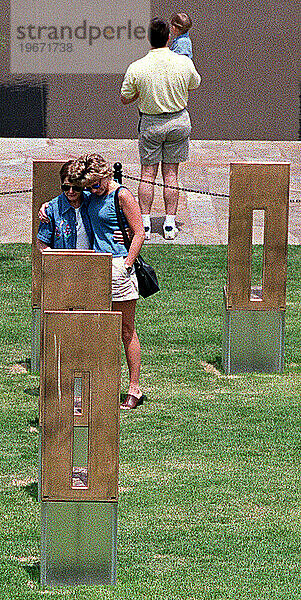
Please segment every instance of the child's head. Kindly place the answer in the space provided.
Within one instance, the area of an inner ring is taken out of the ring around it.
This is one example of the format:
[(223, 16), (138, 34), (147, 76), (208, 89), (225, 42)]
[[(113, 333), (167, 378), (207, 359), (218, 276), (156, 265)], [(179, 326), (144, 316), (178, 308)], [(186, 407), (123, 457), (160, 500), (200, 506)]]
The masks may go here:
[(190, 17), (187, 14), (183, 13), (174, 13), (171, 17), (171, 24), (176, 30), (179, 34), (183, 34), (188, 32), (192, 25), (192, 21)]

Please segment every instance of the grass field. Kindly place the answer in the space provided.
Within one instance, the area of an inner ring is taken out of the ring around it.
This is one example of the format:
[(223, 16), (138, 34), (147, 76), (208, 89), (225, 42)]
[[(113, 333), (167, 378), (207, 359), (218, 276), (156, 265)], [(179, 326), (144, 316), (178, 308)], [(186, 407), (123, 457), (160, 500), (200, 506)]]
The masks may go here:
[[(288, 293), (286, 324), (286, 363), (284, 375), (246, 375), (225, 377), (221, 372), (222, 328), (222, 289), (226, 272), (226, 249), (222, 247), (174, 246), (148, 247), (142, 253), (158, 270), (162, 292), (138, 304), (137, 325), (143, 349), (142, 386), (149, 399), (139, 410), (121, 413), (120, 464), (120, 491), (118, 533), (118, 581), (115, 587), (80, 587), (41, 592), (39, 588), (39, 506), (36, 493), (38, 437), (36, 431), (38, 378), (22, 371), (22, 365), (30, 356), (31, 309), (30, 304), (30, 247), (25, 245), (0, 245), (1, 360), (0, 401), (1, 468), (0, 473), (0, 541), (1, 545), (0, 600), (24, 600), (44, 597), (86, 600), (301, 600), (300, 570), (301, 542), (300, 464), (301, 322), (301, 252), (299, 247), (289, 248)], [(122, 365), (122, 391), (126, 391), (127, 371)]]

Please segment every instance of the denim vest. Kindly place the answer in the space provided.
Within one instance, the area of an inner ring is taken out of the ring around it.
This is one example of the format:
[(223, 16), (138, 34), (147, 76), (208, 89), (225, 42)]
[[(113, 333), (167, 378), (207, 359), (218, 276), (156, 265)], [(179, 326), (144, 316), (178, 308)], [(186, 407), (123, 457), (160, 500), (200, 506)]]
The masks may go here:
[[(48, 246), (55, 249), (75, 249), (77, 240), (76, 221), (76, 216), (75, 209), (70, 205), (66, 196), (63, 193), (48, 203), (47, 214), (50, 220), (50, 223), (40, 223), (37, 238)], [(84, 226), (88, 236), (91, 249), (93, 245), (94, 238), (90, 220), (88, 214), (88, 208), (90, 193), (82, 192), (82, 203), (80, 207), (80, 211)]]

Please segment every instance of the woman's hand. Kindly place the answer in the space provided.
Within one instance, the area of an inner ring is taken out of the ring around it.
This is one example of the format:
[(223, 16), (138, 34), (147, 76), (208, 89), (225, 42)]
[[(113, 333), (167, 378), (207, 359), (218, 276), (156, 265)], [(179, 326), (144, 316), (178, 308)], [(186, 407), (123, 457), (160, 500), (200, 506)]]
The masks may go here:
[(50, 221), (50, 220), (47, 215), (47, 208), (49, 203), (43, 203), (39, 210), (38, 215), (38, 219), (39, 217), (40, 221), (49, 223)]
[(51, 249), (48, 245), (41, 241), (42, 240), (37, 239), (36, 243), (37, 249), (41, 252), (45, 250), (49, 250)]
[(121, 188), (118, 195), (119, 202), (130, 228), (133, 233), (131, 244), (126, 261), (126, 266), (132, 266), (139, 253), (145, 239), (145, 233), (140, 209), (137, 201), (130, 191), (125, 188)]

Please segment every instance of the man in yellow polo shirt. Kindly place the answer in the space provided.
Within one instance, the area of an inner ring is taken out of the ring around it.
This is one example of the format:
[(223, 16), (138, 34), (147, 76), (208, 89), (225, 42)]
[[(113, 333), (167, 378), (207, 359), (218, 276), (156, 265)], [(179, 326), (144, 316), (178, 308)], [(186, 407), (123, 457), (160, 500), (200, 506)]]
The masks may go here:
[[(141, 180), (138, 190), (139, 201), (146, 235), (146, 239), (150, 239), (151, 228), (150, 219), (150, 212), (154, 195), (154, 182), (161, 162), (163, 181), (166, 186), (178, 187), (178, 164), (188, 159), (189, 141), (191, 130), (190, 118), (187, 110), (188, 94), (189, 90), (199, 88), (201, 77), (196, 70), (191, 59), (183, 55), (176, 54), (168, 48), (169, 34), (169, 25), (163, 20), (156, 18), (151, 21), (148, 33), (148, 38), (152, 47), (147, 55), (131, 64), (127, 69), (121, 89), (121, 102), (126, 105), (138, 99), (138, 104), (141, 115), (139, 130), (139, 150), (141, 166)], [(164, 187), (163, 191), (166, 215), (163, 227), (164, 239), (174, 239), (177, 232), (175, 221), (179, 195), (178, 189)]]

